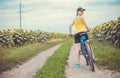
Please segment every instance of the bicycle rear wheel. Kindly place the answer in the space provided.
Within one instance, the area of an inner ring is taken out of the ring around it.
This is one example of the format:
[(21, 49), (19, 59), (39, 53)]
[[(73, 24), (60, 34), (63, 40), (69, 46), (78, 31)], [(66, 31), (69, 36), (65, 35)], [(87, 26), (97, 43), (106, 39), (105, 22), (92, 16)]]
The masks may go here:
[(91, 71), (92, 71), (96, 70), (94, 68), (93, 57), (92, 59), (90, 55), (88, 61), (88, 62), (90, 66)]
[(91, 71), (94, 71), (95, 70), (94, 65), (94, 63), (92, 55), (92, 46), (91, 48), (90, 43), (88, 43), (89, 45), (89, 47), (86, 46), (88, 55), (88, 60), (87, 60), (90, 67)]

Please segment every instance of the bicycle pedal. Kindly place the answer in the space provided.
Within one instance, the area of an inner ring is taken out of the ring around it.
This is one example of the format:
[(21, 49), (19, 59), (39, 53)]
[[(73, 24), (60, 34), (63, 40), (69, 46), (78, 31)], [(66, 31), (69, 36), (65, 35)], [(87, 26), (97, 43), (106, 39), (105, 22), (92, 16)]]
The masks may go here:
[(81, 52), (80, 52), (79, 51), (80, 55), (84, 54)]

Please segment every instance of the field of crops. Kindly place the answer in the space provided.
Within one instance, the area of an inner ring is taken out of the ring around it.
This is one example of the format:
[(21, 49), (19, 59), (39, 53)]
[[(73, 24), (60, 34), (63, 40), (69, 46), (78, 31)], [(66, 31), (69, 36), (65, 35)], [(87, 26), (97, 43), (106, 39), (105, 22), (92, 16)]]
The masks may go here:
[(48, 40), (53, 39), (64, 39), (68, 38), (67, 34), (65, 34), (54, 32), (43, 32), (38, 30), (38, 31), (27, 30), (19, 29), (15, 29), (11, 30), (7, 29), (8, 30), (4, 30), (0, 31), (0, 46), (4, 47), (8, 47), (6, 48), (11, 47), (15, 47), (22, 46), (26, 44), (37, 43), (46, 43)]
[(90, 32), (91, 33), (91, 37), (99, 41), (106, 41), (110, 43), (115, 45), (115, 46), (120, 48), (120, 15), (116, 20), (112, 20), (98, 25), (93, 28), (92, 29)]
[(23, 63), (24, 62), (28, 60), (34, 56), (38, 53), (42, 51), (52, 47), (53, 46), (54, 46), (63, 42), (70, 37), (66, 34), (54, 32), (45, 32), (37, 31), (27, 30), (19, 29), (15, 29), (13, 30), (4, 30), (0, 31), (0, 73), (9, 69), (11, 69), (11, 68)]

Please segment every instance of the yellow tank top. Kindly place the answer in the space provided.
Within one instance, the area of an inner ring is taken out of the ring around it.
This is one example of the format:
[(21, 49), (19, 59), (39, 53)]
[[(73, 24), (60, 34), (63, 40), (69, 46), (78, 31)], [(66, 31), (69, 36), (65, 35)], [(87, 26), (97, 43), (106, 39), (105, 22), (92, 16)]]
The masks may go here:
[(85, 26), (80, 19), (81, 18), (76, 18), (74, 19), (75, 29), (75, 33), (82, 32), (86, 32), (86, 27)]

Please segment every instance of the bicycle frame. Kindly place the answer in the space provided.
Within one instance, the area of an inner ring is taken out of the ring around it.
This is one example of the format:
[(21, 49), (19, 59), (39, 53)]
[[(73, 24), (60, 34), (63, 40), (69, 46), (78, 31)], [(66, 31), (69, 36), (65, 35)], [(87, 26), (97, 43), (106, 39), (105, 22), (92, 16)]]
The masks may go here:
[(87, 59), (88, 59), (88, 54), (86, 49), (85, 40), (86, 39), (85, 36), (82, 36), (80, 40), (81, 46), (82, 55)]

